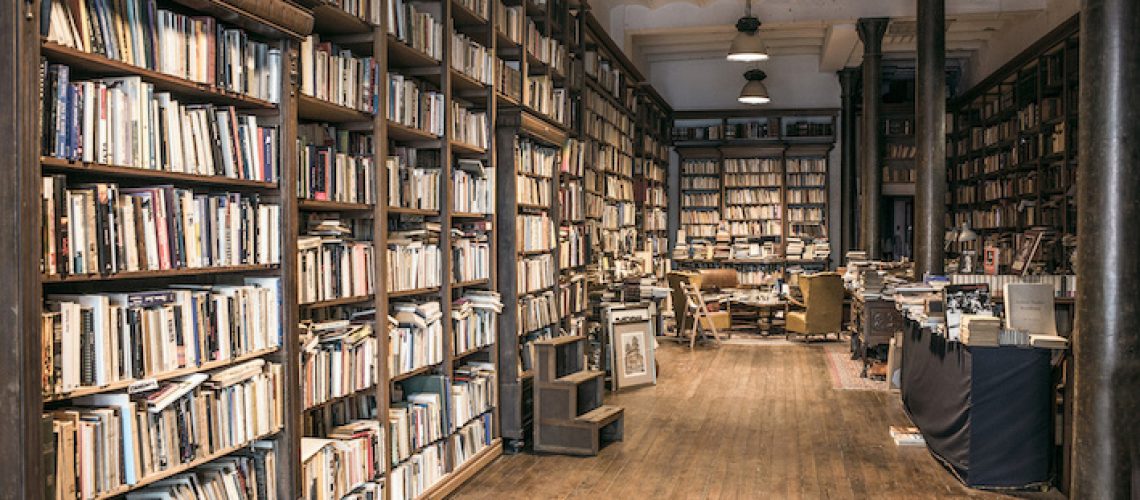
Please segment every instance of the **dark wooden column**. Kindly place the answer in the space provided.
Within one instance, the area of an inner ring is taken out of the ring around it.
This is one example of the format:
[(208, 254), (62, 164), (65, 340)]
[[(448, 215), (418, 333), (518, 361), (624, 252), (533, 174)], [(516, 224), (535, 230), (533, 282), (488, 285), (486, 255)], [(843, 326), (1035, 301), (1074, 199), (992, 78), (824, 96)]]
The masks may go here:
[(946, 94), (945, 71), (945, 0), (917, 0), (917, 8), (916, 143), (917, 164), (915, 216), (916, 231), (914, 238), (917, 275), (942, 275), (943, 271), (947, 181), (945, 150), (945, 106)]
[(1080, 21), (1079, 179), (1077, 183), (1078, 256), (1077, 327), (1074, 336), (1075, 361), (1072, 498), (1137, 498), (1140, 494), (1131, 483), (1132, 471), (1138, 467), (1135, 451), (1140, 434), (1137, 418), (1140, 413), (1140, 251), (1140, 232), (1135, 227), (1140, 214), (1140, 95), (1135, 89), (1140, 79), (1140, 4), (1132, 0), (1083, 0)]
[(0, 123), (0, 261), (5, 267), (4, 286), (0, 287), (0, 320), (5, 334), (0, 346), (0, 418), (5, 431), (0, 434), (0, 498), (40, 498), (44, 496), (45, 482), (42, 468), (41, 419), (39, 263), (40, 247), (40, 196), (38, 112), (38, 62), (39, 58), (37, 2), (9, 1), (0, 6), (0, 75), (0, 114), (4, 115)]
[(840, 230), (839, 239), (835, 247), (839, 253), (840, 262), (848, 250), (857, 248), (857, 237), (858, 219), (856, 219), (858, 194), (857, 176), (858, 168), (857, 145), (858, 137), (856, 121), (856, 107), (858, 68), (846, 68), (838, 72), (841, 89), (840, 143), (841, 149)]
[(880, 229), (881, 209), (881, 156), (882, 130), (879, 117), (881, 90), (882, 39), (890, 18), (860, 18), (857, 25), (858, 34), (864, 45), (864, 53), (862, 65), (863, 75), (863, 89), (862, 124), (863, 143), (860, 148), (860, 194), (861, 198), (860, 211), (859, 244), (872, 259), (881, 257)]

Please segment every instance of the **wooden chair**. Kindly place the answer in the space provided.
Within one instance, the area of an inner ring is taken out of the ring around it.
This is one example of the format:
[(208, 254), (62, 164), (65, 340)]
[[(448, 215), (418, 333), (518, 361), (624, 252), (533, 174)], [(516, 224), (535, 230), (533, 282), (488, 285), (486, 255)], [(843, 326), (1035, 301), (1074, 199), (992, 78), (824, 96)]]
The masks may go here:
[[(789, 341), (795, 338), (807, 338), (814, 335), (822, 335), (826, 338), (827, 334), (835, 333), (837, 339), (841, 337), (844, 289), (841, 276), (835, 273), (817, 273), (819, 274), (799, 276), (799, 283), (803, 298), (802, 302), (792, 297), (788, 297), (789, 309), (786, 313), (786, 336)], [(804, 310), (791, 312), (792, 305)]]
[(702, 332), (712, 331), (712, 337), (718, 345), (721, 341), (719, 330), (730, 326), (731, 318), (728, 311), (710, 311), (701, 294), (698, 285), (694, 284), (692, 280), (683, 280), (678, 283), (685, 294), (688, 316), (692, 318), (692, 325), (689, 330), (690, 350), (694, 349), (697, 338)]

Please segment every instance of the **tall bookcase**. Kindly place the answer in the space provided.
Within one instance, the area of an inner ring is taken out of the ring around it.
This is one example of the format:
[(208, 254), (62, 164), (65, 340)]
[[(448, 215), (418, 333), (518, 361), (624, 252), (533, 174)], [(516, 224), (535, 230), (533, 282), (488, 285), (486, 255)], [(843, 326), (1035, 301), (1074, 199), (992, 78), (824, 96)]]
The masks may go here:
[(666, 260), (668, 256), (667, 214), (668, 202), (667, 189), (671, 116), (672, 110), (668, 104), (650, 85), (640, 84), (637, 93), (638, 104), (635, 167), (635, 196), (638, 207), (639, 228), (643, 237), (640, 250), (651, 252), (653, 259), (653, 269), (645, 271), (663, 279), (667, 269)]
[[(805, 243), (828, 241), (829, 156), (835, 140), (835, 109), (804, 110), (724, 111), (682, 111), (674, 113), (672, 140), (681, 162), (680, 181), (680, 199), (670, 201), (679, 205), (680, 227), (687, 239), (676, 243), (686, 245), (702, 241), (713, 254), (702, 253), (697, 246), (681, 248), (681, 254), (674, 252), (675, 267), (716, 267), (728, 265), (738, 268), (747, 282), (763, 280), (773, 272), (781, 273), (789, 267), (818, 269), (826, 267), (826, 259), (787, 255), (788, 240), (794, 238)], [(750, 245), (768, 249), (762, 257), (737, 257), (737, 249)], [(717, 241), (719, 227), (722, 241)]]
[[(436, 47), (389, 24), (413, 16), (408, 4), (396, 2), (156, 0), (157, 6), (189, 16), (207, 16), (280, 54), (280, 73), (272, 82), (275, 102), (48, 42), (38, 34), (40, 2), (4, 7), (2, 42), (19, 56), (1, 61), (15, 78), (0, 88), (16, 119), (2, 125), (13, 141), (2, 153), (13, 167), (1, 188), (10, 205), (3, 226), (22, 236), (2, 251), (17, 264), (5, 319), (23, 333), (0, 357), (0, 373), (23, 384), (3, 389), (0, 411), (20, 433), (0, 438), (0, 462), (13, 472), (0, 478), (3, 488), (29, 498), (41, 496), (52, 469), (38, 459), (55, 448), (42, 415), (90, 395), (125, 394), (201, 372), (213, 373), (259, 359), (280, 367), (275, 410), (281, 424), (112, 490), (99, 498), (138, 489), (223, 457), (251, 457), (265, 448), (252, 442), (275, 442), (278, 496), (294, 498), (303, 485), (302, 444), (328, 437), (336, 426), (355, 420), (379, 421), (380, 451), (370, 479), (387, 485), (382, 498), (442, 498), (502, 452), (502, 437), (522, 443), (530, 427), (526, 419), (528, 373), (520, 370), (518, 262), (533, 255), (517, 251), (520, 213), (546, 212), (555, 233), (550, 249), (552, 335), (585, 335), (586, 298), (587, 264), (603, 261), (589, 249), (600, 240), (604, 211), (622, 207), (630, 215), (611, 228), (610, 261), (639, 246), (635, 216), (634, 158), (664, 166), (668, 106), (644, 82), (581, 2), (515, 0), (415, 2), (415, 12), (428, 14), (443, 33)], [(162, 290), (176, 285), (215, 286), (246, 283), (278, 293), (272, 312), (280, 331), (277, 343), (143, 377), (44, 394), (41, 330), (46, 295), (112, 294)], [(56, 174), (63, 187), (110, 182), (122, 187), (167, 186), (203, 195), (230, 193), (250, 200), (248, 206), (279, 206), (279, 224), (250, 223), (274, 242), (273, 256), (233, 264), (62, 276), (41, 272), (40, 263), (26, 256), (43, 254), (41, 207), (43, 176)], [(229, 106), (276, 137), (276, 177), (253, 179), (84, 162), (41, 155), (39, 59), (71, 68), (72, 81), (131, 75), (185, 104)], [(454, 410), (451, 386), (469, 382), (473, 362), (490, 363), (500, 386), (489, 405), (464, 423), (445, 417), (440, 438), (411, 452), (435, 448), (440, 460), (393, 459), (389, 415), (409, 393), (436, 392)], [(302, 369), (313, 338), (302, 344), (302, 323), (372, 317), (375, 377), (305, 400), (314, 389)], [(439, 356), (406, 370), (390, 364), (396, 303), (439, 303)], [(363, 60), (337, 67), (368, 70), (376, 82), (365, 98), (350, 91), (319, 94), (305, 89), (307, 72), (326, 59), (308, 58), (314, 53)], [(555, 151), (556, 160), (546, 186), (548, 204), (518, 205), (516, 147), (524, 141)], [(428, 285), (388, 286), (417, 268), (396, 264), (392, 253), (410, 240), (440, 249)], [(497, 335), (474, 339), (460, 326), (472, 298), (501, 291), (503, 311), (490, 327)], [(323, 283), (319, 293), (300, 283), (314, 243), (361, 260), (321, 263), (351, 278)], [(420, 122), (395, 109), (409, 102), (411, 84), (434, 113)], [(438, 199), (426, 206), (403, 196), (400, 160), (420, 185), (416, 195)], [(483, 207), (460, 202), (459, 197), (479, 181), (495, 189)], [(580, 61), (589, 50), (600, 54), (612, 71), (587, 76)], [(424, 483), (414, 488), (396, 477), (414, 463)], [(664, 182), (663, 168), (640, 171), (647, 183)], [(471, 444), (471, 425), (485, 427), (484, 442)], [(474, 252), (484, 252), (489, 258), (471, 267)], [(633, 91), (639, 87), (651, 97), (640, 104)], [(401, 482), (408, 495), (392, 491)]]
[[(1016, 255), (1024, 250), (1036, 255), (1029, 266), (1050, 274), (1064, 274), (1072, 271), (1071, 258), (1075, 249), (1076, 217), (1078, 82), (1078, 23), (1075, 17), (1061, 25), (986, 79), (954, 101), (948, 107), (953, 119), (948, 150), (948, 171), (949, 181), (947, 227), (960, 227), (964, 224), (979, 236), (973, 241), (955, 243), (953, 248), (959, 255), (972, 251), (980, 264), (985, 247), (998, 248), (998, 265), (1003, 272), (1009, 270)], [(1035, 237), (1023, 238), (1030, 231), (1041, 231), (1043, 235), (1036, 254), (1025, 246), (1034, 246)]]

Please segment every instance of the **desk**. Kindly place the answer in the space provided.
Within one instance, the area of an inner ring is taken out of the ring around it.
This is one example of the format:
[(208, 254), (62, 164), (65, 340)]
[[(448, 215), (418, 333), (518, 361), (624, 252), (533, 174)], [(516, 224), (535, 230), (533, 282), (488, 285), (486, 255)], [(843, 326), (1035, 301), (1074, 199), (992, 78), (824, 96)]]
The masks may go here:
[(903, 329), (903, 319), (901, 314), (897, 309), (893, 300), (882, 298), (866, 298), (861, 294), (854, 294), (851, 306), (851, 317), (852, 337), (855, 349), (855, 353), (863, 362), (862, 376), (866, 377), (868, 369), (872, 361), (870, 351), (875, 348), (888, 346), (895, 333)]
[(757, 313), (756, 321), (760, 332), (763, 336), (772, 335), (777, 326), (775, 319), (776, 313), (785, 311), (787, 303), (785, 300), (762, 298), (758, 296), (736, 295), (729, 298), (730, 304), (735, 304), (750, 308), (756, 309)]
[(951, 341), (914, 321), (906, 320), (903, 345), (901, 392), (904, 409), (922, 433), (930, 450), (965, 484), (972, 487), (1030, 487), (1049, 481), (1051, 445), (1050, 385), (1051, 381), (1050, 350), (1014, 347), (971, 347)]

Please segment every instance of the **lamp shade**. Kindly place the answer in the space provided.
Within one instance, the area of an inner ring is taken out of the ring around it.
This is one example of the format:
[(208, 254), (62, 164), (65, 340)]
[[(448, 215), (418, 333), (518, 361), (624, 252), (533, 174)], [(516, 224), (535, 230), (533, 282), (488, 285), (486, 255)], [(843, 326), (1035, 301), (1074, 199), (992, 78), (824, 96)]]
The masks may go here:
[(738, 98), (738, 101), (745, 104), (766, 104), (770, 102), (770, 98), (766, 86), (761, 82), (766, 76), (762, 70), (751, 70), (745, 73), (745, 78), (748, 80), (744, 86)]
[(769, 58), (765, 44), (756, 31), (739, 31), (735, 36), (731, 43), (727, 57), (728, 61), (749, 62), (763, 61)]

